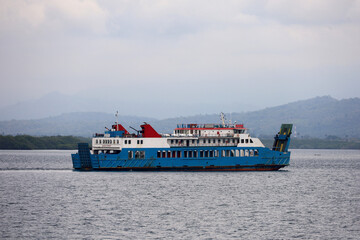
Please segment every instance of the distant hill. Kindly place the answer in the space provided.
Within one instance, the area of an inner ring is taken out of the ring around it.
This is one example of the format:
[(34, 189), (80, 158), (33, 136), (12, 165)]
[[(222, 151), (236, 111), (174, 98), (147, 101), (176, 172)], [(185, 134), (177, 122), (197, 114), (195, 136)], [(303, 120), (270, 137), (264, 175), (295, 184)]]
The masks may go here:
[[(75, 136), (91, 137), (94, 132), (101, 133), (105, 130), (105, 127), (111, 128), (111, 126), (116, 120), (114, 114), (105, 113), (89, 112), (86, 113), (79, 112), (73, 113), (63, 114), (59, 116), (46, 118), (35, 120), (22, 120), (0, 121), (0, 134), (5, 135), (18, 135), (47, 136), (54, 136), (59, 135), (66, 136), (70, 135)], [(131, 116), (119, 116), (119, 121), (124, 127), (129, 128), (129, 126), (137, 127), (145, 121), (155, 121), (151, 118)]]
[[(360, 98), (338, 100), (329, 96), (325, 96), (291, 103), (275, 107), (267, 108), (262, 110), (242, 113), (235, 113), (227, 114), (227, 118), (238, 123), (244, 123), (253, 136), (260, 136), (264, 138), (272, 136), (279, 131), (281, 123), (294, 123), (293, 133), (300, 137), (305, 137), (328, 138), (332, 136), (337, 136), (343, 138), (359, 138), (360, 134)], [(0, 133), (13, 135), (20, 134), (26, 134), (38, 136), (61, 135), (68, 135), (89, 137), (95, 132), (103, 132), (105, 126), (110, 127), (115, 120), (114, 114), (91, 112), (76, 112), (35, 120), (22, 120), (0, 121)], [(200, 115), (178, 118), (171, 118), (162, 120), (158, 120), (153, 118), (129, 116), (120, 116), (119, 121), (130, 131), (129, 126), (139, 129), (139, 125), (145, 121), (151, 123), (160, 133), (171, 133), (178, 123), (220, 123), (219, 115), (213, 114), (209, 115)]]
[(0, 120), (25, 119), (35, 119), (46, 118), (50, 116), (56, 116), (62, 113), (69, 112), (90, 111), (90, 109), (93, 109), (90, 103), (84, 99), (78, 98), (75, 96), (66, 95), (56, 92), (52, 92), (37, 99), (21, 102), (5, 107), (0, 108), (1, 115), (0, 116)]
[[(337, 100), (329, 96), (324, 96), (295, 102), (275, 107), (267, 108), (262, 110), (242, 113), (235, 113), (227, 114), (228, 120), (236, 121), (239, 123), (244, 123), (252, 135), (266, 137), (273, 136), (279, 130), (281, 123), (294, 123), (293, 133), (296, 133), (297, 137), (309, 137), (324, 138), (332, 135), (344, 138), (360, 138), (360, 99), (356, 98)], [(171, 130), (175, 123), (215, 123), (219, 122), (219, 115), (200, 115), (183, 118), (167, 119), (155, 123), (154, 126), (158, 126), (159, 129), (164, 128), (163, 130)]]
[(250, 112), (243, 114), (233, 114), (233, 119), (240, 119), (251, 129), (254, 134), (261, 135), (273, 135), (273, 132), (279, 128), (279, 124), (284, 122), (293, 123), (296, 128), (292, 130), (296, 133), (298, 137), (304, 136), (317, 137), (321, 137), (321, 138), (333, 135), (345, 138), (348, 137), (355, 137), (359, 138), (360, 134), (360, 98), (355, 98), (349, 99), (337, 100), (328, 96), (295, 102), (280, 106), (265, 109), (260, 111)]
[[(141, 98), (135, 97), (139, 92), (135, 91), (112, 89), (113, 90), (101, 89), (97, 89), (90, 92), (86, 91), (75, 94), (65, 94), (57, 92), (52, 92), (38, 98), (22, 101), (15, 104), (0, 107), (0, 121), (19, 120), (26, 120), (46, 118), (52, 116), (56, 116), (67, 113), (82, 112), (93, 112), (114, 113), (117, 109), (123, 115), (130, 115), (137, 116), (140, 114), (143, 116), (155, 117), (163, 119), (170, 116), (179, 116), (183, 115), (187, 116), (196, 113), (216, 113), (220, 111), (231, 111), (234, 109), (241, 109), (241, 111), (254, 110), (262, 109), (253, 102), (244, 103), (233, 101), (219, 103), (211, 99), (203, 99), (196, 104), (189, 104), (185, 101), (179, 101), (177, 97), (166, 98), (165, 101), (160, 98), (152, 98), (151, 101), (145, 101)], [(182, 96), (179, 90), (178, 92), (173, 94)], [(163, 93), (158, 89), (158, 95)]]

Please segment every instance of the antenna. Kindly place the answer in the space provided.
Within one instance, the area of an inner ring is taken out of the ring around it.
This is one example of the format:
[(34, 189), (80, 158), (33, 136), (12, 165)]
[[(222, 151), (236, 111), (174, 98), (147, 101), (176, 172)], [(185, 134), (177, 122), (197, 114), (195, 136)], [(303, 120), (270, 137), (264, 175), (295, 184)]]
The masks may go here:
[(223, 127), (225, 127), (225, 122), (226, 118), (225, 120), (225, 114), (222, 112), (221, 111), (220, 118), (222, 122)]
[(115, 114), (116, 120), (116, 131), (118, 131), (118, 112), (117, 110)]
[(138, 134), (142, 131), (140, 130), (138, 130), (130, 126), (129, 127), (137, 132), (137, 135), (140, 135)]

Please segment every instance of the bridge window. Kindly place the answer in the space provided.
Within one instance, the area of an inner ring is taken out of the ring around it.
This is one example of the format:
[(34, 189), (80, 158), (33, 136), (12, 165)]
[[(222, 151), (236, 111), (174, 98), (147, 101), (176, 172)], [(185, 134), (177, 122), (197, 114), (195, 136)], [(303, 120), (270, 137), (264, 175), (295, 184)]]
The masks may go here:
[(98, 144), (98, 140), (94, 141), (97, 143), (95, 144)]
[(202, 150), (200, 150), (200, 158), (204, 157), (204, 151)]
[(186, 151), (184, 151), (184, 158), (187, 158), (188, 156), (188, 152)]
[(245, 151), (245, 157), (248, 157), (249, 155), (249, 150), (245, 150), (244, 153)]
[(128, 151), (128, 158), (131, 159), (133, 158), (133, 151)]
[(204, 157), (208, 157), (208, 151), (206, 151), (208, 150), (204, 151)]
[(180, 158), (181, 158), (181, 151), (177, 151), (177, 157)]
[(253, 141), (254, 140), (250, 139), (250, 143), (253, 143)]
[(161, 158), (161, 151), (157, 151), (157, 158)]
[(170, 158), (171, 158), (171, 151), (168, 151), (167, 153), (167, 157)]
[(163, 151), (162, 154), (162, 158), (166, 158), (166, 151)]
[(249, 139), (245, 139), (245, 143), (248, 143), (249, 141)]
[(194, 150), (194, 152), (193, 157), (196, 158), (198, 157), (198, 153), (197, 150)]
[(254, 156), (254, 151), (253, 150), (249, 150), (249, 154), (251, 158), (252, 157)]
[(135, 159), (144, 159), (145, 157), (145, 151), (136, 151), (135, 154)]
[(209, 157), (213, 157), (214, 155), (212, 150), (210, 150), (209, 153)]

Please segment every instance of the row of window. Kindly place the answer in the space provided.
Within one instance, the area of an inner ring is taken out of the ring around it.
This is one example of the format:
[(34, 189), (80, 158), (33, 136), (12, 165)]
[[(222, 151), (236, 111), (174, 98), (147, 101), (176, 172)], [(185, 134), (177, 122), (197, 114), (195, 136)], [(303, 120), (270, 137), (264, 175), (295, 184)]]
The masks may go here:
[[(173, 139), (169, 141), (171, 142), (169, 143), (174, 144), (182, 144), (186, 142), (184, 141), (190, 141), (186, 143), (190, 143), (193, 144), (197, 143), (195, 144), (204, 143), (202, 144), (211, 143), (224, 143), (228, 144), (230, 143), (237, 144), (239, 143), (239, 139), (206, 139), (198, 140), (200, 139), (194, 140), (196, 139), (189, 140), (185, 140)], [(253, 140), (251, 139), (241, 139), (241, 143), (253, 143)]]
[[(235, 129), (231, 130), (219, 130), (221, 131), (215, 130), (204, 130), (203, 133), (208, 134), (215, 134), (220, 135), (218, 134), (233, 133), (237, 134), (242, 133), (244, 133), (245, 130), (241, 129)], [(175, 130), (175, 134), (201, 134), (201, 131), (199, 130)]]
[[(131, 144), (131, 140), (126, 140), (125, 139), (124, 144)], [(137, 144), (143, 144), (143, 140), (137, 140)]]
[[(135, 159), (145, 159), (145, 151), (135, 151)], [(128, 151), (128, 157), (129, 159), (133, 159), (134, 157), (134, 151)]]
[(105, 139), (96, 139), (95, 142), (97, 144), (119, 144), (119, 140)]
[[(95, 142), (97, 144), (119, 144), (119, 140), (107, 139), (96, 139)], [(131, 144), (131, 140), (126, 140), (125, 139), (124, 144)], [(143, 140), (137, 140), (137, 144), (143, 144)]]
[[(219, 157), (219, 154), (221, 154), (221, 157), (251, 157), (258, 156), (259, 154), (257, 149), (253, 149), (255, 150), (220, 150), (222, 151), (216, 150), (200, 150), (178, 151), (158, 151), (157, 154), (157, 158), (206, 158)], [(128, 151), (128, 158), (132, 160), (135, 156), (135, 159), (145, 159), (145, 151)]]
[(259, 154), (257, 149), (253, 150), (241, 150), (235, 149), (237, 150), (204, 150), (174, 151), (158, 151), (157, 154), (157, 158), (196, 158), (219, 157), (219, 153), (223, 157), (247, 157), (258, 156)]
[[(172, 139), (170, 142), (172, 143), (170, 144), (182, 144), (186, 142), (184, 141), (188, 141), (187, 144), (189, 144), (191, 140), (192, 145), (193, 144), (199, 144), (200, 142), (205, 144), (208, 143), (226, 143), (226, 144), (230, 143), (237, 144), (239, 143), (239, 139), (206, 139), (198, 140), (200, 139), (194, 140), (196, 139), (190, 140), (183, 140), (175, 139), (177, 140)], [(119, 140), (107, 139), (96, 139), (95, 142), (97, 144), (119, 144)], [(252, 139), (241, 139), (241, 143), (253, 143)], [(126, 140), (125, 139), (124, 144), (131, 144), (131, 140)], [(143, 140), (137, 140), (137, 144), (143, 144)]]

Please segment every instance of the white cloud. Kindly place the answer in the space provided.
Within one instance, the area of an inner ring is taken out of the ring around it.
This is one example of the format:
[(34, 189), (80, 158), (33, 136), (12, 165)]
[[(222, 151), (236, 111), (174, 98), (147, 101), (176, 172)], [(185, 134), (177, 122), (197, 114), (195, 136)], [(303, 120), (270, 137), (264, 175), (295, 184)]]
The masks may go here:
[(47, 1), (37, 0), (33, 1), (11, 0), (4, 0), (0, 6), (2, 23), (0, 31), (24, 31), (28, 29), (31, 31), (45, 31), (53, 29), (65, 31), (74, 27), (84, 29), (96, 34), (102, 34), (106, 33), (107, 12), (98, 5), (96, 1), (89, 0), (85, 1), (77, 0), (57, 0)]
[[(350, 82), (359, 77), (360, 49), (358, 42), (360, 38), (360, 1), (228, 1), (224, 2), (216, 1), (78, 1), (74, 0), (34, 1), (11, 0), (2, 2), (0, 6), (0, 63), (1, 67), (0, 78), (4, 87), (0, 92), (4, 103), (11, 98), (32, 97), (52, 91), (58, 91), (75, 93), (81, 90), (106, 86), (113, 88), (149, 85), (161, 86), (162, 82), (166, 81), (163, 87), (168, 90), (179, 84), (188, 85), (198, 94), (197, 98), (201, 99), (208, 95), (203, 89), (213, 93), (224, 84), (231, 87), (233, 91), (247, 85), (252, 89), (257, 88), (261, 97), (257, 101), (267, 102), (271, 97), (267, 94), (272, 87), (291, 82), (298, 85), (318, 81), (317, 86), (325, 86), (322, 90), (312, 90), (310, 94), (337, 94), (346, 95), (346, 89), (326, 88), (328, 86), (342, 86), (335, 76), (340, 76), (344, 72), (351, 71), (346, 81)], [(256, 94), (256, 90), (249, 90), (235, 97), (244, 101), (252, 94)], [(305, 90), (292, 95), (302, 99), (309, 96)], [(224, 93), (218, 98), (214, 97), (214, 101), (227, 101)], [(326, 71), (334, 73), (330, 84), (324, 84), (330, 80)], [(354, 95), (349, 83), (345, 87)], [(21, 93), (20, 97), (13, 93)]]

